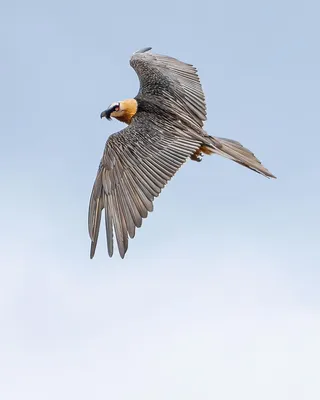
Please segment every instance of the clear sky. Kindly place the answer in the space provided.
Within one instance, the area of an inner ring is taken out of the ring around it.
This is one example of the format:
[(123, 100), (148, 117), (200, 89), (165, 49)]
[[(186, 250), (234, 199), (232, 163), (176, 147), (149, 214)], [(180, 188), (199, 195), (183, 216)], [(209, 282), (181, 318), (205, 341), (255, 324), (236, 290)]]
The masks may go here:
[[(199, 1), (62, 1), (30, 1), (3, 2), (0, 20), (1, 199), (0, 314), (0, 398), (6, 400), (106, 399), (119, 400), (243, 400), (311, 400), (320, 398), (319, 368), (320, 350), (320, 221), (319, 116), (320, 102), (319, 1), (272, 0), (261, 2), (251, 0)], [(171, 55), (198, 67), (207, 100), (208, 112), (207, 131), (214, 135), (236, 139), (254, 151), (278, 180), (268, 180), (227, 160), (209, 156), (200, 164), (189, 162), (177, 174), (155, 202), (155, 209), (130, 243), (126, 259), (108, 257), (102, 231), (95, 260), (89, 260), (89, 240), (87, 230), (87, 207), (92, 186), (107, 136), (123, 127), (119, 122), (100, 120), (99, 115), (111, 102), (135, 96), (138, 90), (138, 79), (128, 63), (134, 50), (151, 45), (155, 52)]]

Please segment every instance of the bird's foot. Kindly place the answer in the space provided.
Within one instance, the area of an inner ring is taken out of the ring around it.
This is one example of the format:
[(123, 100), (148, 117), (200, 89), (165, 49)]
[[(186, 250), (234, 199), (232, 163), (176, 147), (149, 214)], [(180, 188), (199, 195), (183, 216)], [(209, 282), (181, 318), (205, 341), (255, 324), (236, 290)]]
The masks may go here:
[(197, 162), (201, 162), (203, 157), (203, 153), (198, 151), (197, 151), (192, 155), (191, 155), (190, 159)]

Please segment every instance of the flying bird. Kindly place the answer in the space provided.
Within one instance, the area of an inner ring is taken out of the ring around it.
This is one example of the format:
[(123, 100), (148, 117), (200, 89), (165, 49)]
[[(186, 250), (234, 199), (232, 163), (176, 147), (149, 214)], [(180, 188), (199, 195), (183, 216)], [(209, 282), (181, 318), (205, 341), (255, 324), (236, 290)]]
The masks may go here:
[(114, 118), (127, 124), (126, 128), (108, 137), (91, 194), (88, 217), (88, 225), (91, 242), (90, 259), (94, 256), (98, 239), (101, 217), (104, 209), (108, 253), (111, 258), (114, 250), (113, 240), (114, 231), (120, 256), (124, 258), (128, 248), (128, 238), (134, 238), (136, 229), (141, 227), (143, 218), (153, 211), (153, 202), (167, 183), (185, 162), (190, 159), (199, 163), (204, 155), (218, 154), (246, 167), (268, 178), (275, 178), (250, 151), (234, 140), (210, 136), (202, 127), (206, 118), (205, 96), (195, 67), (171, 57), (152, 53), (150, 47), (135, 52), (130, 59), (130, 65), (137, 73), (140, 83), (140, 88), (136, 97), (112, 103), (106, 110), (101, 113), (101, 118)]

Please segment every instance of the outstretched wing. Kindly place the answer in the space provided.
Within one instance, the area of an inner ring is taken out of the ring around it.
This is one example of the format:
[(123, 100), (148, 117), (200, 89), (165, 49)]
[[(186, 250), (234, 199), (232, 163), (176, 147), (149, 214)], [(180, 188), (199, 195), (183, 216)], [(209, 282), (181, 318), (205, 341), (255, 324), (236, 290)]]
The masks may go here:
[(93, 188), (90, 201), (88, 221), (91, 244), (91, 259), (94, 255), (99, 233), (100, 222), (103, 209), (105, 210), (105, 217), (108, 251), (110, 258), (113, 254), (113, 230), (115, 234), (120, 255), (123, 259), (128, 247), (128, 237), (134, 238), (136, 227), (140, 227), (143, 219), (153, 210), (153, 200), (160, 194), (161, 190), (187, 159), (200, 145), (200, 141), (191, 138), (183, 125), (179, 128), (172, 128), (171, 123), (166, 123), (153, 114), (152, 118), (143, 112), (137, 114), (130, 125), (118, 133), (110, 136), (106, 144), (104, 152)]
[(206, 109), (205, 98), (196, 68), (190, 64), (184, 63), (174, 58), (149, 52), (137, 52), (130, 58), (130, 64), (136, 72), (139, 78), (140, 84), (140, 89), (137, 98), (154, 98), (163, 104), (168, 108), (173, 110), (176, 114), (201, 128), (206, 118)]

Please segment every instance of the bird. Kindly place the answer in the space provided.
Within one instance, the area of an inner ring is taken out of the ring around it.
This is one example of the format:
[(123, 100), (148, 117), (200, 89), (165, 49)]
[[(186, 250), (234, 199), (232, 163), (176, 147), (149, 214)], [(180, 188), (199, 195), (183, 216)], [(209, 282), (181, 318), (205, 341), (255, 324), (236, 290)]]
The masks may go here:
[(170, 180), (188, 159), (199, 163), (205, 155), (216, 154), (227, 158), (268, 178), (277, 178), (265, 168), (252, 152), (234, 140), (211, 136), (204, 129), (203, 125), (207, 118), (205, 97), (196, 67), (169, 56), (153, 53), (150, 46), (134, 52), (130, 59), (130, 64), (139, 78), (140, 88), (136, 97), (112, 103), (99, 117), (109, 120), (113, 118), (126, 124), (125, 128), (109, 136), (107, 140), (91, 193), (88, 216), (88, 228), (91, 241), (90, 258), (94, 257), (98, 239), (102, 214), (104, 209), (107, 247), (109, 256), (113, 257), (114, 247), (114, 232), (120, 257), (124, 258), (128, 248), (129, 238), (134, 238), (136, 229), (142, 226), (142, 221), (153, 209), (154, 200)]

